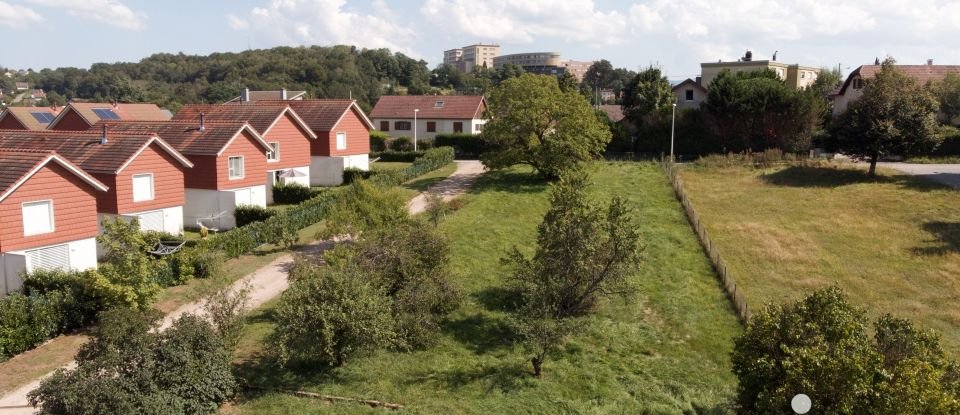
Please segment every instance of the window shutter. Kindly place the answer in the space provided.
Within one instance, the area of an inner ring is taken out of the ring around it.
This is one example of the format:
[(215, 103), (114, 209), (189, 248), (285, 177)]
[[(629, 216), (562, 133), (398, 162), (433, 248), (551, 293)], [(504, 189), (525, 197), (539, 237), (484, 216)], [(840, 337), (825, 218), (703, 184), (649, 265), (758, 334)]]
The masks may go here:
[(22, 206), (22, 215), (24, 234), (26, 236), (52, 232), (54, 228), (52, 202), (47, 201), (24, 203)]
[(149, 174), (133, 175), (133, 202), (145, 201), (154, 199), (153, 184), (153, 175)]
[(69, 263), (69, 249), (68, 245), (64, 244), (32, 250), (26, 252), (31, 270), (45, 270), (58, 269), (67, 270), (70, 268)]
[(164, 231), (164, 226), (163, 211), (155, 211), (153, 212), (149, 212), (138, 215), (141, 231)]

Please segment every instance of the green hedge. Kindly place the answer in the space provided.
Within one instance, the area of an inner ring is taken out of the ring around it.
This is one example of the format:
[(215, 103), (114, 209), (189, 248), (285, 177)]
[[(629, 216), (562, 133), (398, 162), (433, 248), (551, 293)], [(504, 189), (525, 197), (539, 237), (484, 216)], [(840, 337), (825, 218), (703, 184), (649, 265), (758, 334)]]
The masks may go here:
[(275, 215), (274, 211), (261, 206), (251, 205), (242, 205), (236, 207), (234, 211), (235, 222), (237, 227), (245, 226), (252, 223), (264, 221)]
[(48, 294), (42, 294), (26, 296), (20, 293), (12, 293), (0, 299), (0, 361), (4, 360), (37, 346), (62, 331), (64, 324), (64, 315), (62, 308), (65, 301), (63, 293), (55, 291)]
[(350, 184), (357, 180), (362, 179), (369, 179), (374, 172), (370, 170), (363, 170), (356, 168), (351, 167), (344, 169), (343, 176), (343, 184), (346, 185)]
[(486, 142), (481, 134), (447, 133), (436, 135), (433, 143), (435, 147), (453, 147), (457, 158), (464, 158), (468, 157), (475, 158), (479, 157), (483, 153), (492, 150), (492, 146)]
[(375, 159), (379, 158), (379, 161), (386, 162), (404, 162), (411, 163), (424, 155), (425, 151), (412, 152), (414, 151), (398, 151), (388, 150), (381, 152), (375, 152), (370, 154), (370, 159)]
[(389, 140), (389, 136), (386, 132), (380, 131), (375, 130), (370, 132), (370, 151), (383, 151), (387, 149), (387, 141)]
[(371, 181), (378, 184), (388, 186), (393, 186), (398, 185), (419, 176), (442, 167), (454, 161), (454, 150), (450, 147), (441, 147), (432, 149), (426, 150), (421, 157), (414, 160), (412, 165), (403, 169), (383, 171), (378, 172), (370, 178)]
[(413, 146), (411, 138), (407, 137), (398, 137), (388, 142), (388, 149), (395, 151), (413, 151)]
[(292, 204), (300, 203), (310, 199), (314, 196), (313, 190), (309, 187), (298, 183), (292, 183), (290, 184), (278, 184), (273, 186), (273, 199), (274, 203)]

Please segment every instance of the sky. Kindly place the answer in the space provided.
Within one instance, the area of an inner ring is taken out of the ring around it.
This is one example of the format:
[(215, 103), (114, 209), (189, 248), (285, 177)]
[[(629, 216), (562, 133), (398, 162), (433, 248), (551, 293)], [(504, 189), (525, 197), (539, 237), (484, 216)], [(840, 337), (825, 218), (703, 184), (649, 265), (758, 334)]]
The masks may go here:
[(608, 59), (614, 66), (637, 70), (651, 65), (660, 66), (673, 81), (698, 76), (700, 62), (736, 60), (749, 48), (757, 59), (768, 59), (776, 50), (779, 61), (817, 67), (840, 67), (844, 73), (889, 55), (904, 64), (921, 64), (932, 58), (936, 64), (960, 64), (960, 50), (955, 43), (960, 34), (960, 0), (863, 0), (852, 2), (825, 0), (451, 0), (0, 0), (0, 36), (4, 37), (0, 66), (18, 69), (74, 66), (87, 67), (96, 62), (133, 62), (155, 53), (203, 54), (280, 46), (349, 44), (367, 48), (388, 48), (427, 61), (431, 68), (441, 62), (443, 50), (479, 43), (499, 43), (502, 54), (538, 51), (559, 51), (564, 59), (585, 60)]

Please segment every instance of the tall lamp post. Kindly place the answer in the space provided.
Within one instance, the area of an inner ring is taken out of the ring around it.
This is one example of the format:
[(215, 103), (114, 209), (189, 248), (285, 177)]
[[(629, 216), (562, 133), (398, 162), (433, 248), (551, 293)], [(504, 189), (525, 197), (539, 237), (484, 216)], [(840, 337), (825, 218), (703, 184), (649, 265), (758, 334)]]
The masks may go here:
[(414, 133), (413, 147), (415, 152), (417, 151), (417, 115), (419, 111), (419, 109), (415, 109), (414, 112), (414, 123), (413, 127)]
[(672, 114), (671, 131), (670, 154), (670, 159), (671, 165), (674, 161), (674, 147), (675, 125), (676, 103), (672, 103)]

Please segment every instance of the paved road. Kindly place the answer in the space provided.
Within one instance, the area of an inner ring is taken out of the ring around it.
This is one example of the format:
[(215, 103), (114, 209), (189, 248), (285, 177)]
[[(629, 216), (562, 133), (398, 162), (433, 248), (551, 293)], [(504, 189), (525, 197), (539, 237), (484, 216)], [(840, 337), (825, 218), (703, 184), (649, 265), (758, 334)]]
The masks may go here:
[[(250, 292), (248, 307), (255, 308), (278, 296), (288, 288), (287, 272), (293, 263), (293, 255), (283, 255), (262, 268), (234, 283), (232, 289), (238, 291), (249, 284)], [(457, 169), (451, 176), (431, 187), (430, 191), (438, 192), (447, 200), (464, 193), (485, 169), (479, 161), (457, 161)], [(33, 408), (29, 406), (26, 396), (32, 390), (38, 388), (43, 377), (0, 398), (0, 415), (28, 415), (33, 413)], [(200, 300), (180, 307), (167, 315), (161, 323), (161, 330), (169, 327), (179, 317), (188, 313), (204, 315), (204, 301)], [(425, 197), (423, 192), (408, 203), (409, 214), (421, 213), (426, 207)], [(319, 252), (333, 247), (333, 241), (318, 241), (299, 249), (308, 252)], [(71, 362), (65, 367), (70, 368), (75, 367), (75, 362)]]
[(960, 189), (960, 164), (917, 164), (894, 162), (880, 162), (878, 166), (895, 169), (908, 174), (929, 179), (955, 188)]

